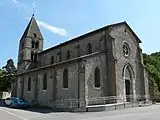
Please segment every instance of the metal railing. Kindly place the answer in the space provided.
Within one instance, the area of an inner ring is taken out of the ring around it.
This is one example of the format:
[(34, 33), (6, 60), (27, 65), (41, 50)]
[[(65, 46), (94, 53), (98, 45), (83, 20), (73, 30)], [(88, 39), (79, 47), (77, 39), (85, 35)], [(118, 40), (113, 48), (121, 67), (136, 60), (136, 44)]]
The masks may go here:
[(106, 107), (111, 106), (115, 106), (115, 110), (117, 106), (122, 105), (124, 106), (124, 108), (128, 105), (130, 105), (130, 107), (141, 106), (142, 106), (149, 103), (149, 101), (152, 101), (149, 96), (145, 95), (146, 96), (136, 95), (138, 96), (129, 95), (127, 96), (117, 96), (101, 97), (92, 98), (80, 99), (64, 99), (53, 101), (49, 101), (49, 103), (48, 103), (51, 108), (60, 108), (67, 109), (82, 108), (97, 107), (101, 107), (105, 106)]

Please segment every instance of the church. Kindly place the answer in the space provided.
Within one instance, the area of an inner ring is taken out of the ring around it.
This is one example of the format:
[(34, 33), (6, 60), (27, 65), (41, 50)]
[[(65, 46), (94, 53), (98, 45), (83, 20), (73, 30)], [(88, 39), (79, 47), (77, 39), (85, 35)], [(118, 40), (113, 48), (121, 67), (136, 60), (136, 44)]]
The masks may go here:
[(48, 105), (52, 104), (55, 108), (69, 108), (72, 101), (72, 107), (77, 108), (85, 107), (93, 105), (116, 103), (135, 101), (141, 99), (146, 100), (150, 100), (152, 91), (150, 89), (151, 84), (150, 75), (149, 71), (145, 67), (143, 63), (142, 49), (140, 47), (141, 40), (138, 37), (127, 23), (128, 22), (122, 22), (108, 25), (72, 39), (60, 44), (44, 50), (43, 46), (44, 42), (43, 36), (37, 23), (34, 15), (33, 15), (21, 38), (19, 42), (18, 60), (17, 67), (17, 80), (14, 84), (12, 94), (18, 97), (23, 97), (31, 103), (35, 104)]

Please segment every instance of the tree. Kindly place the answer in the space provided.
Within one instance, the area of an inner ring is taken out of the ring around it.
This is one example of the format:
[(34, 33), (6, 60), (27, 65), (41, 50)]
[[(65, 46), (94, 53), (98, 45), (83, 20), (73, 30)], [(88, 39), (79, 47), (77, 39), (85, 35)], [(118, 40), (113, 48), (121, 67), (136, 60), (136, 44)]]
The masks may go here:
[(0, 72), (1, 77), (0, 82), (0, 87), (1, 91), (4, 90), (2, 91), (7, 91), (11, 89), (11, 85), (16, 79), (15, 75), (16, 75), (17, 70), (15, 66), (14, 65), (14, 61), (11, 59), (10, 58), (7, 62), (7, 63), (3, 68), (2, 66), (2, 70)]
[(0, 71), (0, 78), (3, 77), (3, 72), (1, 68)]
[(151, 78), (154, 84), (154, 86), (157, 93), (159, 89), (160, 92), (160, 52), (156, 52), (154, 53), (153, 53), (150, 55), (144, 53), (143, 56), (144, 64), (150, 72), (151, 74)]
[(7, 64), (3, 67), (2, 68), (4, 71), (6, 76), (12, 76), (16, 74), (17, 70), (14, 64), (14, 61), (11, 59), (10, 58), (7, 62)]
[(8, 84), (7, 82), (9, 81), (6, 81), (4, 75), (5, 77), (4, 72), (1, 68), (0, 70), (0, 91), (7, 91), (8, 89), (7, 90), (8, 86), (7, 88)]
[(2, 69), (0, 69), (0, 91), (3, 91), (3, 82), (4, 84), (3, 77), (4, 75)]

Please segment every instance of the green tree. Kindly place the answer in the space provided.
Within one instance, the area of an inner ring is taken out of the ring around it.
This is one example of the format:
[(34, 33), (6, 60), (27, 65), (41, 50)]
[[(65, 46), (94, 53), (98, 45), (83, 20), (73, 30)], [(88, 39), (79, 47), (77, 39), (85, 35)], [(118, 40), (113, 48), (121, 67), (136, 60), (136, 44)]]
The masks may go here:
[(5, 77), (4, 72), (1, 68), (0, 70), (0, 91), (7, 91), (8, 82), (7, 84), (8, 81), (6, 81), (4, 75)]
[(2, 91), (3, 83), (3, 72), (1, 68), (0, 70), (0, 91)]
[(157, 52), (153, 53), (149, 55), (144, 53), (143, 56), (144, 63), (148, 70), (150, 71), (151, 75), (151, 79), (154, 83), (155, 90), (156, 90), (157, 92), (160, 87), (160, 52)]
[(14, 63), (12, 59), (10, 59), (6, 62), (8, 63), (3, 67), (2, 66), (2, 70), (0, 70), (0, 77), (1, 75), (0, 80), (0, 91), (9, 91), (11, 89), (11, 85), (16, 79), (15, 75), (17, 71), (16, 66), (15, 68)]

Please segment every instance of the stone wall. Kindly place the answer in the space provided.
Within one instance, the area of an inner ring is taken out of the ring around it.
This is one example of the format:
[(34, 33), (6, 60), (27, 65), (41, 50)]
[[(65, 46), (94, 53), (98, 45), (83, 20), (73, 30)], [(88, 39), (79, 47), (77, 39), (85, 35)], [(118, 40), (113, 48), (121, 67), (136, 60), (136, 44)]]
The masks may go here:
[[(56, 95), (56, 100), (65, 99), (76, 99), (78, 98), (77, 94), (78, 96), (78, 89), (77, 91), (78, 85), (78, 66), (76, 62), (74, 63), (70, 63), (69, 65), (69, 63), (61, 65), (56, 67), (56, 73), (57, 87), (56, 85), (57, 91)], [(63, 88), (63, 75), (64, 69), (68, 69), (68, 88)]]
[[(38, 59), (41, 65), (40, 66), (50, 65), (51, 63), (51, 56), (54, 56), (54, 63), (57, 63), (62, 62), (68, 60), (66, 59), (67, 53), (67, 51), (70, 51), (70, 59), (77, 58), (78, 56), (82, 56), (87, 55), (87, 46), (90, 42), (92, 49), (92, 53), (97, 52), (101, 50), (104, 50), (104, 43), (101, 43), (105, 41), (101, 41), (102, 37), (102, 31), (100, 31), (96, 33), (91, 35), (87, 35), (84, 37), (82, 37), (78, 39), (75, 42), (75, 40), (65, 44), (60, 44), (59, 46), (51, 48), (42, 52), (38, 55)], [(59, 60), (59, 54), (60, 52), (60, 56), (61, 60)]]
[[(114, 39), (113, 42), (114, 48), (115, 48), (113, 52), (116, 60), (115, 64), (116, 78), (117, 88), (116, 86), (117, 92), (117, 94), (119, 98), (119, 103), (122, 99), (122, 102), (125, 98), (125, 83), (124, 79), (122, 75), (123, 75), (123, 71), (124, 67), (128, 64), (131, 66), (132, 70), (132, 82), (133, 94), (135, 97), (136, 93), (136, 80), (137, 72), (135, 72), (140, 70), (138, 68), (137, 70), (136, 61), (137, 63), (137, 58), (136, 54), (137, 48), (139, 45), (137, 41), (133, 35), (127, 28), (125, 25), (117, 26), (109, 29), (110, 34), (113, 39)], [(128, 43), (128, 44), (130, 48), (130, 56), (126, 59), (123, 54), (123, 46), (124, 42)]]
[[(105, 90), (107, 87), (106, 83), (105, 85), (106, 75), (106, 71), (107, 73), (105, 62), (105, 57), (104, 53), (103, 53), (90, 57), (86, 58), (84, 63), (83, 63), (85, 67), (85, 94), (86, 94), (85, 96), (87, 101), (87, 105), (97, 104), (104, 103), (104, 101), (98, 100), (97, 99), (97, 98), (104, 97), (105, 97)], [(98, 67), (100, 71), (100, 87), (96, 88), (95, 85), (95, 71), (96, 67)]]
[(144, 70), (144, 75), (145, 89), (145, 94), (146, 100), (150, 100), (149, 87), (149, 83), (150, 77), (149, 72), (145, 67)]

